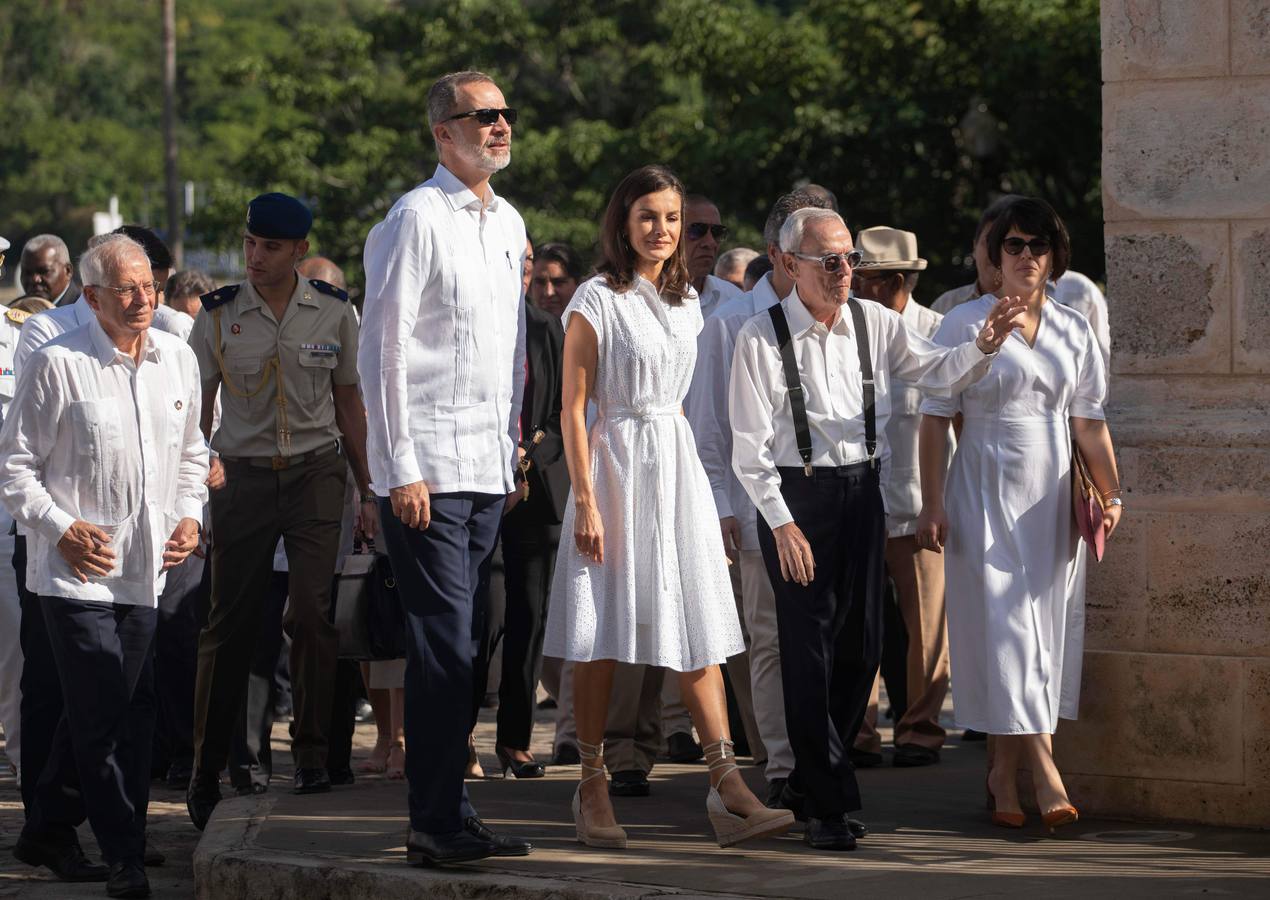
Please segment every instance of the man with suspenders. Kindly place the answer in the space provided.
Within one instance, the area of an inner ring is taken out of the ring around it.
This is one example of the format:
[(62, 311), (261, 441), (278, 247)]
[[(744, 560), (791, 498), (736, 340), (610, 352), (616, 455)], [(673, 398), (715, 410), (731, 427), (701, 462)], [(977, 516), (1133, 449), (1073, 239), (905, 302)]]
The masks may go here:
[(759, 543), (775, 595), (787, 726), (796, 764), (782, 801), (807, 818), (806, 843), (817, 849), (852, 850), (864, 827), (845, 818), (862, 804), (848, 753), (865, 714), (879, 660), (886, 521), (881, 487), (888, 455), (884, 438), (892, 379), (904, 379), (935, 395), (956, 392), (983, 376), (1022, 308), (1004, 300), (994, 308), (976, 340), (954, 348), (942, 348), (909, 331), (900, 316), (874, 303), (862, 304), (850, 296), (852, 270), (861, 258), (840, 215), (825, 209), (802, 209), (792, 213), (780, 232), (781, 263), (795, 288), (782, 302), (749, 320), (738, 334), (729, 389), (734, 472), (759, 510)]

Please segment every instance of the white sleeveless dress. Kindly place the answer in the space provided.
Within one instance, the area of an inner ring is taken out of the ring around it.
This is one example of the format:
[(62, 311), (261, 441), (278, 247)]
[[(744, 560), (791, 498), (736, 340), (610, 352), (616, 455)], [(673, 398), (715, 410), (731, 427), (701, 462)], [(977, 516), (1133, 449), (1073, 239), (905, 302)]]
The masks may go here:
[(604, 532), (604, 564), (593, 564), (578, 552), (573, 536), (575, 513), (570, 501), (563, 523), (545, 638), (544, 655), (579, 661), (608, 659), (692, 671), (723, 661), (744, 650), (712, 493), (681, 406), (691, 380), (696, 357), (696, 338), (704, 323), (695, 294), (676, 307), (662, 301), (653, 285), (642, 278), (629, 292), (615, 293), (600, 276), (581, 285), (562, 316), (566, 331), (577, 314), (589, 321), (598, 336), (598, 360), (593, 398), (598, 415), (590, 429), (591, 477)]

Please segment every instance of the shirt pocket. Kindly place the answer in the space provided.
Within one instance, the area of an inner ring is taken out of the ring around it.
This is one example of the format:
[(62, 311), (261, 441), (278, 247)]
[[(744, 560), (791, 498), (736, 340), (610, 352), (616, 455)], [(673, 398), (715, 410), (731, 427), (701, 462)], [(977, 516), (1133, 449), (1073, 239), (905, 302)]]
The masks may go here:
[(300, 349), (298, 359), (303, 382), (307, 383), (309, 399), (317, 402), (332, 391), (332, 374), (339, 362), (338, 353), (331, 351), (322, 351), (307, 349)]
[(122, 426), (117, 405), (107, 400), (71, 401), (68, 409), (78, 473), (78, 497), (80, 517), (94, 524), (111, 525), (121, 522), (127, 515), (124, 498), (112, 487), (123, 483), (124, 473), (120, 471), (123, 454), (122, 439)]
[(227, 393), (251, 407), (254, 402), (261, 402), (260, 393), (265, 370), (265, 360), (257, 355), (232, 354), (224, 356), (222, 378), (231, 386)]

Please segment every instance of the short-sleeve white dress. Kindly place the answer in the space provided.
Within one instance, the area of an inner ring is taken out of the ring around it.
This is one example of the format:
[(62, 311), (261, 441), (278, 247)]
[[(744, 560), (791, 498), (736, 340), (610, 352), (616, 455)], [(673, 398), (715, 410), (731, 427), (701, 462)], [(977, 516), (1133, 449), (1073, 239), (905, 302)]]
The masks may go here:
[[(1077, 717), (1084, 634), (1084, 592), (1086, 553), (1074, 529), (1070, 482), (1070, 416), (1102, 420), (1107, 383), (1098, 344), (1088, 321), (1078, 312), (1051, 300), (1043, 305), (1034, 347), (1016, 331), (1006, 339), (987, 376), (952, 398), (925, 398), (922, 413), (950, 417), (961, 411), (965, 421), (946, 482), (945, 506), (950, 528), (944, 552), (951, 676), (956, 721), (960, 726), (992, 734), (1054, 733), (1058, 718)], [(997, 298), (989, 294), (950, 310), (933, 340), (949, 347), (974, 338)]]
[(575, 661), (614, 660), (691, 671), (722, 662), (744, 649), (712, 494), (681, 404), (691, 381), (703, 319), (695, 294), (676, 307), (662, 300), (653, 284), (641, 278), (630, 291), (615, 293), (600, 276), (581, 284), (562, 317), (566, 332), (577, 314), (592, 324), (598, 338), (598, 359), (593, 398), (598, 414), (589, 432), (592, 483), (604, 531), (604, 563), (595, 565), (580, 554), (573, 539), (575, 512), (571, 501), (564, 517), (546, 630), (544, 654)]

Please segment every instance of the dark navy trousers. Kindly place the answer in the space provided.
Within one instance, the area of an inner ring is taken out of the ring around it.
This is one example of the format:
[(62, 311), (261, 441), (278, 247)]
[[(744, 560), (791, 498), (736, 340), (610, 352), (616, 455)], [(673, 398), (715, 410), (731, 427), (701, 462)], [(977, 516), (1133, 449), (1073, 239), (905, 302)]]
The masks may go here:
[(469, 735), (475, 723), (473, 672), (480, 648), (485, 616), (480, 586), (486, 580), (505, 502), (505, 495), (464, 492), (431, 495), (431, 523), (425, 531), (406, 527), (393, 513), (388, 498), (381, 499), (382, 533), (406, 612), (410, 635), (405, 676), (405, 731), (410, 820), (413, 830), (435, 834), (458, 832), (467, 817), (475, 815), (464, 784)]

